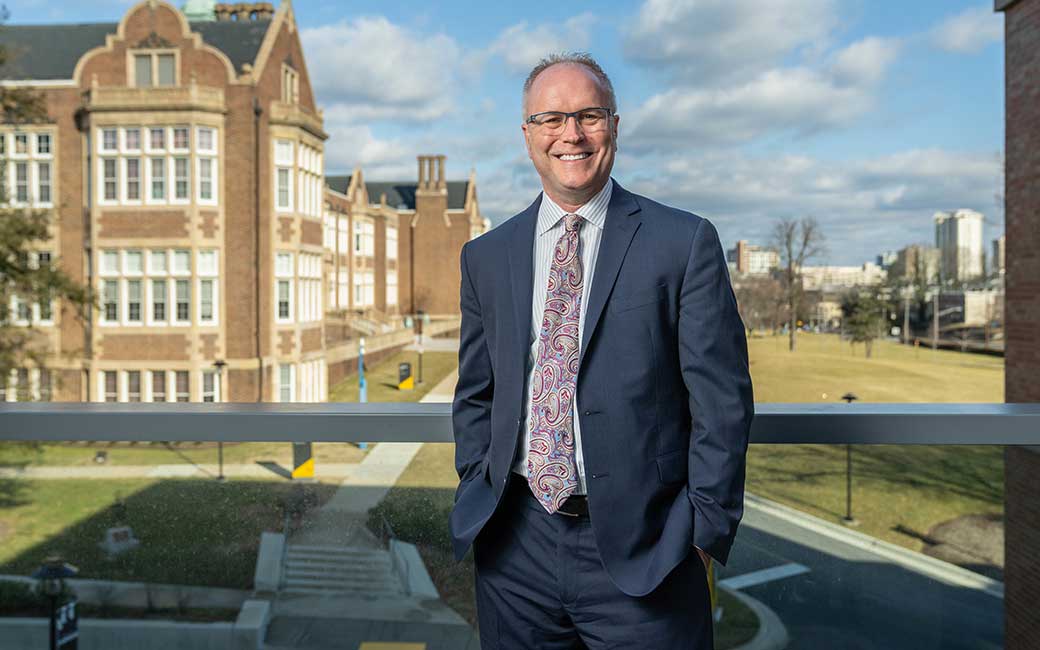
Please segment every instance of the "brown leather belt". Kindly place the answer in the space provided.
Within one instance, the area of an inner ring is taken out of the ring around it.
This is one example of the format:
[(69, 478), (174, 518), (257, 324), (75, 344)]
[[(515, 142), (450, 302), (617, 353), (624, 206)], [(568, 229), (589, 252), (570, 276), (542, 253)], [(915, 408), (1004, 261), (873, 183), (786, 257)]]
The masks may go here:
[(577, 517), (588, 517), (588, 501), (586, 495), (572, 495), (568, 497), (557, 511), (558, 514)]

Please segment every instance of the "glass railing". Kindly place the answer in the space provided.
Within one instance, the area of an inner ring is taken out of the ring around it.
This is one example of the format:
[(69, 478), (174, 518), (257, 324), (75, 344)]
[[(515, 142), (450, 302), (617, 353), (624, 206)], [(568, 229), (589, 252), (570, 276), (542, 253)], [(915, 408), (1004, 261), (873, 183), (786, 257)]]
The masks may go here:
[[(471, 554), (457, 565), (451, 554), (447, 523), (456, 485), (449, 404), (168, 404), (13, 403), (0, 405), (0, 648), (47, 648), (49, 600), (39, 570), (57, 558), (77, 569), (52, 602), (75, 601), (80, 648), (217, 648), (232, 647), (361, 648), (478, 648)], [(1004, 605), (1004, 445), (1040, 445), (1040, 406), (997, 404), (758, 404), (749, 453), (744, 517), (727, 565), (712, 567), (716, 648), (738, 648), (756, 638), (790, 648), (1002, 648)]]

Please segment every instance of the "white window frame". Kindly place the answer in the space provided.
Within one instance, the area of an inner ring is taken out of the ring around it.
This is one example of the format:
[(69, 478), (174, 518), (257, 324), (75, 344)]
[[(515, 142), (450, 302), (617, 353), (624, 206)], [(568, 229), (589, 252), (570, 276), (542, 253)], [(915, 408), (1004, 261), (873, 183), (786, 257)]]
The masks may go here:
[[(278, 389), (277, 393), (279, 402), (284, 403), (290, 403), (296, 401), (296, 364), (290, 363), (279, 363), (277, 379), (278, 381)], [(288, 400), (283, 399), (282, 391), (286, 386), (283, 376), (283, 369), (288, 367)]]
[[(141, 205), (143, 201), (142, 189), (144, 178), (142, 160), (145, 160), (140, 156), (119, 157), (120, 165), (121, 179), (119, 196), (123, 205)], [(134, 199), (129, 198), (129, 187), (130, 183), (129, 170), (131, 160), (137, 161), (137, 174), (138, 198)]]
[[(170, 177), (171, 179), (169, 197), (169, 203), (173, 205), (186, 205), (191, 203), (192, 195), (192, 183), (193, 181), (191, 155), (175, 155), (170, 157)], [(185, 169), (186, 175), (183, 177), (186, 184), (186, 191), (184, 197), (178, 197), (177, 192), (177, 183), (179, 179), (177, 175), (176, 170), (178, 160), (183, 160), (185, 163)]]
[[(276, 252), (274, 294), (274, 308), (275, 322), (279, 324), (290, 324), (295, 322), (295, 269), (296, 255), (291, 252), (282, 251)], [(284, 282), (288, 287), (288, 317), (280, 316), (279, 304), (280, 300), (279, 285)]]
[[(293, 212), (295, 200), (294, 173), (294, 156), (297, 146), (295, 141), (287, 139), (276, 139), (273, 143), (273, 158), (275, 162), (273, 177), (273, 196), (276, 212)], [(283, 170), (286, 175), (286, 203), (281, 203), (281, 195), (280, 174)]]
[(398, 226), (387, 225), (385, 230), (386, 234), (386, 260), (397, 260), (399, 248), (398, 239)]
[[(98, 182), (97, 195), (97, 203), (100, 205), (119, 205), (121, 196), (121, 176), (120, 172), (121, 164), (121, 158), (114, 155), (107, 155), (98, 158), (97, 162), (98, 166), (97, 175)], [(114, 188), (114, 198), (106, 198), (106, 188), (107, 178), (105, 175), (105, 162), (113, 162), (115, 174), (113, 178)]]
[[(150, 326), (165, 326), (169, 325), (171, 320), (170, 297), (171, 278), (164, 274), (160, 275), (158, 274), (147, 278), (146, 283), (147, 308), (146, 317), (146, 323)], [(154, 286), (156, 282), (164, 282), (165, 286), (163, 291), (164, 319), (155, 319), (154, 314), (157, 294)]]
[[(165, 156), (158, 156), (152, 155), (143, 159), (147, 161), (145, 172), (147, 191), (145, 198), (146, 202), (151, 205), (165, 205), (169, 203), (170, 196), (169, 191), (170, 183), (169, 158)], [(163, 169), (159, 179), (162, 185), (162, 196), (156, 199), (153, 194), (154, 184), (156, 180), (156, 176), (154, 173), (154, 163), (161, 162)]]
[[(54, 164), (49, 160), (38, 160), (33, 163), (32, 175), (34, 180), (32, 194), (35, 206), (43, 208), (50, 208), (54, 206)], [(45, 200), (41, 199), (43, 184), (40, 171), (44, 166), (48, 169), (48, 176), (46, 184), (48, 191), (49, 199)]]
[[(199, 383), (202, 402), (211, 403), (220, 402), (220, 383), (218, 373), (214, 370), (201, 370), (199, 376)], [(212, 391), (206, 391), (206, 382), (207, 378), (211, 378), (212, 382)], [(208, 396), (212, 399), (207, 399)]]
[[(191, 152), (192, 130), (189, 125), (172, 125), (170, 128), (170, 137), (168, 149), (171, 153), (178, 154), (187, 154)], [(178, 147), (176, 143), (176, 133), (179, 129), (185, 131), (185, 137), (186, 147)]]
[[(219, 324), (220, 301), (219, 296), (219, 252), (215, 249), (204, 249), (196, 252), (196, 308), (200, 325), (215, 326)], [(202, 300), (202, 287), (205, 282), (211, 283), (212, 289), (212, 297), (211, 301), (212, 317), (208, 319), (203, 319)], [(207, 259), (212, 259), (212, 263), (203, 263)]]
[[(123, 316), (123, 291), (119, 277), (99, 277), (99, 293), (101, 297), (99, 325), (106, 326), (117, 326), (121, 324), (121, 320)], [(116, 309), (115, 318), (110, 320), (107, 316), (106, 305), (110, 302), (107, 300), (106, 287), (111, 282), (115, 288), (116, 294), (114, 302)]]
[[(218, 162), (215, 157), (207, 156), (196, 156), (196, 202), (201, 205), (217, 205), (219, 196), (218, 187)], [(209, 163), (210, 171), (210, 187), (211, 197), (207, 199), (202, 197), (203, 186), (202, 169), (204, 160)]]
[[(171, 324), (179, 326), (190, 326), (192, 322), (192, 280), (188, 277), (171, 276), (172, 297), (173, 299), (171, 303), (172, 310)], [(178, 289), (182, 282), (188, 289), (188, 294), (186, 302), (188, 306), (188, 314), (186, 319), (180, 319), (178, 307), (181, 302)]]
[[(143, 152), (142, 137), (142, 133), (145, 129), (139, 126), (132, 126), (118, 129), (117, 142), (118, 140), (118, 152), (126, 154), (139, 155)], [(129, 134), (132, 130), (137, 132), (137, 147), (131, 147), (129, 141)], [(103, 149), (102, 151), (112, 151)]]

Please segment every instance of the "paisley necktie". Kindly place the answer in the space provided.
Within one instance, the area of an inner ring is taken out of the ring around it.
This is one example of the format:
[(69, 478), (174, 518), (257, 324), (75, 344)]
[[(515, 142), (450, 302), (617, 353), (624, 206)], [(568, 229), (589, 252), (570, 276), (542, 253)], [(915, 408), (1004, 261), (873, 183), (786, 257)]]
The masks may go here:
[(575, 213), (564, 216), (565, 230), (557, 242), (553, 253), (533, 381), (530, 422), (530, 448), (527, 459), (528, 483), (533, 494), (550, 514), (554, 513), (578, 486), (572, 410), (579, 356), (579, 321), (583, 283), (579, 233), (583, 218)]

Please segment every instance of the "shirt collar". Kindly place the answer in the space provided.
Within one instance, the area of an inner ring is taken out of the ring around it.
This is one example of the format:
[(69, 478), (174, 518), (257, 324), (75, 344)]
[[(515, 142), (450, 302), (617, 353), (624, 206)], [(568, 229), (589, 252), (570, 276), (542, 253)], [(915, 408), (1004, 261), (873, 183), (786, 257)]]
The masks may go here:
[[(608, 179), (604, 187), (588, 202), (573, 213), (580, 215), (589, 223), (601, 229), (603, 229), (614, 183), (612, 179)], [(553, 228), (568, 212), (559, 206), (543, 191), (538, 213), (537, 230), (539, 236)]]

